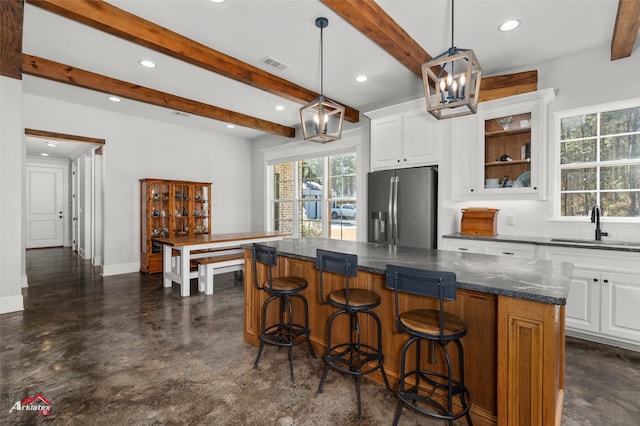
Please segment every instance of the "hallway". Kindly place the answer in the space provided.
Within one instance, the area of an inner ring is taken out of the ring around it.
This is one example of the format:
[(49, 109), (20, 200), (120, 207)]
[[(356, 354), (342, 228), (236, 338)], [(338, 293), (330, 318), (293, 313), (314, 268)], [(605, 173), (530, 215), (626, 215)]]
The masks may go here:
[[(252, 368), (257, 349), (243, 342), (243, 300), (242, 281), (234, 279), (233, 273), (218, 276), (213, 296), (197, 294), (192, 280), (192, 297), (181, 298), (177, 287), (163, 289), (160, 275), (129, 274), (102, 278), (89, 263), (68, 249), (55, 248), (27, 251), (27, 268), (30, 287), (24, 290), (25, 311), (0, 316), (0, 424), (145, 425), (164, 424), (238, 425), (390, 425), (397, 401), (380, 386), (367, 380), (363, 381), (363, 420), (358, 421), (353, 382), (334, 373), (330, 374), (323, 394), (315, 394), (323, 367), (321, 358), (311, 359), (301, 347), (294, 350), (296, 382), (290, 383), (286, 351), (266, 348), (257, 371)], [(566, 350), (566, 368), (563, 425), (635, 425), (640, 417), (640, 353), (568, 338)], [(47, 415), (24, 411), (10, 411), (16, 402), (39, 394), (51, 403), (51, 413)], [(404, 410), (400, 425), (440, 425)]]

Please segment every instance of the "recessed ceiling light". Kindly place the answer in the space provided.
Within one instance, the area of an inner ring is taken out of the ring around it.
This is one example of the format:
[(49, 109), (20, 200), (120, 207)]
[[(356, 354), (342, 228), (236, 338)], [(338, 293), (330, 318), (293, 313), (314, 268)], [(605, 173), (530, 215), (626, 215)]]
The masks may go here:
[(520, 21), (515, 19), (506, 21), (499, 27), (500, 31), (506, 32), (514, 30), (519, 27), (520, 23)]
[(220, 4), (224, 2), (226, 0), (209, 0), (213, 3)]
[(368, 80), (368, 77), (365, 75), (359, 75), (355, 77), (355, 80), (358, 82), (364, 82)]
[(227, 124), (227, 125), (226, 127), (230, 129), (232, 129), (236, 127), (232, 124)]
[(57, 145), (58, 144), (54, 142), (50, 142), (50, 141), (46, 143), (48, 145), (46, 146), (52, 147), (56, 147)]
[(48, 157), (50, 155), (46, 153), (42, 153), (39, 155), (46, 157)]
[(144, 59), (139, 61), (139, 64), (147, 68), (155, 68), (156, 66), (156, 65), (153, 61), (146, 59)]
[(281, 105), (278, 105), (274, 108), (278, 111), (284, 111), (285, 107)]
[(121, 99), (115, 96), (109, 96), (108, 99), (109, 100), (113, 102), (120, 102), (121, 100)]

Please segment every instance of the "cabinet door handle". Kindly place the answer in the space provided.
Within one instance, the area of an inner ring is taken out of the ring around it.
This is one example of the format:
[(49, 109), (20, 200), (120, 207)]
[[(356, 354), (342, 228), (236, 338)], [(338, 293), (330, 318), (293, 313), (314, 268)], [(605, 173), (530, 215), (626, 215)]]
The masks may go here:
[(604, 279), (603, 282), (605, 283), (609, 283), (609, 280), (608, 279)]
[(507, 252), (503, 251), (502, 254), (507, 255), (515, 255), (515, 253), (513, 252)]
[(597, 278), (593, 278), (593, 282), (598, 282), (598, 279)]
[(466, 251), (470, 250), (468, 248), (460, 247), (459, 246), (458, 250), (462, 251)]

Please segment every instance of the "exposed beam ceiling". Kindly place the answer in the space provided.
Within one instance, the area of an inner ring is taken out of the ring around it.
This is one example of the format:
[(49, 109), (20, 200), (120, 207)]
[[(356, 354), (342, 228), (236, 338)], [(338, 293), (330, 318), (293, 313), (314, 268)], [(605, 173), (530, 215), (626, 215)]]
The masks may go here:
[(77, 86), (107, 93), (171, 109), (260, 130), (282, 136), (295, 137), (295, 129), (290, 127), (252, 117), (239, 113), (159, 91), (97, 74), (70, 66), (30, 55), (24, 54), (22, 63), (23, 73)]
[[(421, 66), (432, 58), (402, 27), (372, 0), (319, 0), (335, 12), (405, 66), (422, 79)], [(532, 71), (494, 77), (482, 77), (479, 102), (481, 102), (537, 90), (537, 71)]]
[[(174, 32), (125, 11), (103, 1), (73, 0), (27, 0), (29, 3), (49, 11), (143, 46), (160, 52), (191, 64), (302, 104), (309, 102), (316, 98), (319, 94), (245, 63)], [(345, 105), (345, 119), (351, 122), (359, 122), (359, 111)]]
[(636, 39), (640, 30), (640, 0), (619, 0), (618, 8), (614, 30), (611, 45), (611, 61), (631, 56)]

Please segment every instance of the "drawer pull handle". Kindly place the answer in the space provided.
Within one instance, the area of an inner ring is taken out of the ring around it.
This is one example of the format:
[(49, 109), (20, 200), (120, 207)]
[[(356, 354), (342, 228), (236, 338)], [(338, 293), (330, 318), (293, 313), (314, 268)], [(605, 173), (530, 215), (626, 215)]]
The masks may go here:
[(609, 280), (608, 279), (604, 279), (603, 282), (605, 283), (609, 283)]
[(467, 251), (469, 250), (468, 248), (460, 247), (457, 249), (463, 251)]
[(593, 282), (598, 282), (598, 279), (597, 278), (593, 278)]
[(515, 253), (513, 252), (507, 252), (503, 251), (502, 253), (505, 255), (515, 255)]

